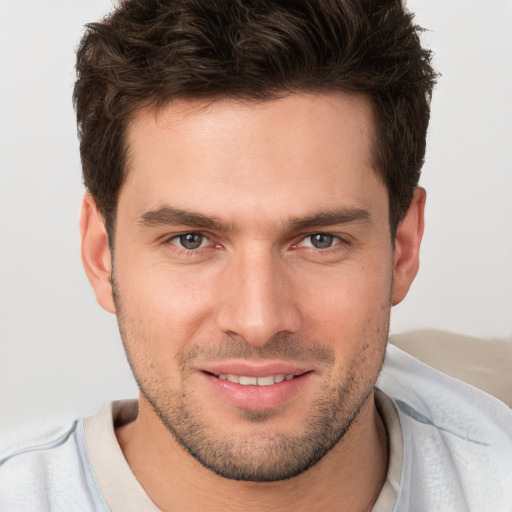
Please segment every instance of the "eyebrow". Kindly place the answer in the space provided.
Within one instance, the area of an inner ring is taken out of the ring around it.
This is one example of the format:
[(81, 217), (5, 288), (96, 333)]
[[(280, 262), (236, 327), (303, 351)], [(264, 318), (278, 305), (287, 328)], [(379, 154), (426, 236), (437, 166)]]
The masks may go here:
[[(227, 222), (220, 219), (214, 216), (209, 216), (196, 212), (181, 209), (170, 206), (164, 206), (159, 208), (145, 212), (138, 219), (138, 223), (143, 226), (154, 227), (169, 225), (183, 225), (196, 228), (207, 229), (226, 232), (236, 232), (240, 230), (235, 223)], [(363, 208), (351, 207), (346, 207), (338, 209), (325, 211), (313, 214), (305, 217), (293, 218), (282, 224), (290, 229), (296, 231), (317, 227), (362, 222), (367, 224), (371, 224), (371, 216), (368, 210)]]
[(236, 231), (235, 225), (224, 221), (216, 217), (207, 216), (193, 211), (184, 210), (169, 206), (165, 206), (160, 208), (146, 212), (139, 217), (138, 222), (142, 226), (155, 227), (163, 225), (184, 225), (199, 228), (204, 228), (213, 230), (229, 232), (230, 231)]
[(307, 229), (322, 226), (326, 226), (362, 222), (367, 224), (371, 224), (371, 216), (368, 210), (363, 208), (351, 207), (345, 207), (340, 209), (317, 213), (303, 218), (292, 219), (291, 224), (292, 229), (297, 230)]

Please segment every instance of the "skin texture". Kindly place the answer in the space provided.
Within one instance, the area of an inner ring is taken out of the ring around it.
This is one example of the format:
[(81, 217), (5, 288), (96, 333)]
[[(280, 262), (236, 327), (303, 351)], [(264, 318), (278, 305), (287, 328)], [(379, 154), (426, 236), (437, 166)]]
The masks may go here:
[[(417, 271), (419, 246), (423, 230), (424, 190), (418, 189), (392, 244), (389, 227), (387, 190), (372, 166), (373, 117), (369, 103), (361, 96), (337, 93), (294, 95), (262, 103), (222, 100), (207, 104), (182, 100), (173, 102), (160, 111), (141, 111), (128, 128), (129, 170), (119, 197), (113, 264), (104, 226), (90, 195), (84, 199), (81, 223), (84, 265), (100, 305), (117, 316), (127, 355), (141, 390), (138, 419), (117, 430), (118, 440), (134, 472), (156, 505), (163, 510), (259, 510), (271, 507), (276, 510), (370, 510), (382, 486), (387, 468), (386, 436), (374, 403), (373, 388), (384, 358), (391, 307), (403, 299)], [(260, 368), (294, 366), (306, 374), (295, 391), (268, 408), (251, 399), (234, 404), (219, 389), (205, 367), (242, 364), (240, 374)], [(197, 250), (182, 247), (186, 241), (198, 244)]]

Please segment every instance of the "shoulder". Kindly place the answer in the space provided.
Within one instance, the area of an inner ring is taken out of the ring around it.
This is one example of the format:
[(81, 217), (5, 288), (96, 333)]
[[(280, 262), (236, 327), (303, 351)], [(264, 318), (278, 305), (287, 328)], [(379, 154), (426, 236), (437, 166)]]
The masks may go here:
[(0, 510), (7, 510), (11, 512), (45, 511), (59, 512), (69, 511), (86, 512), (99, 510), (94, 498), (94, 485), (89, 470), (82, 421), (76, 421), (64, 427), (57, 428), (22, 439), (15, 439), (10, 448), (2, 448), (0, 458)]
[(394, 346), (389, 345), (384, 366), (376, 386), (391, 398), (398, 412), (403, 441), (403, 467), (400, 493), (402, 502), (418, 511), (435, 510), (440, 512), (452, 510), (476, 510), (510, 511), (512, 497), (512, 410), (501, 401), (476, 388), (446, 375), (424, 364)]

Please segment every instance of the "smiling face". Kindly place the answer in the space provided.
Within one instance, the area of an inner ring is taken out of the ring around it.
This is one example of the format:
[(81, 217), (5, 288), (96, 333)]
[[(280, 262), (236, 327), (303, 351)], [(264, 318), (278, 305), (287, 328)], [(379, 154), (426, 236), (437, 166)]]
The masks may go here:
[(93, 220), (94, 203), (86, 198), (83, 224), (86, 270), (88, 261), (97, 261), (87, 270), (102, 306), (116, 313), (129, 361), (141, 389), (140, 413), (153, 421), (162, 421), (184, 448), (205, 466), (226, 478), (261, 481), (289, 478), (307, 469), (336, 445), (361, 410), (369, 417), (373, 402), (373, 389), (384, 356), (391, 305), (402, 299), (415, 272), (393, 279), (400, 262), (400, 243), (393, 249), (388, 220), (388, 196), (384, 183), (372, 167), (371, 153), (373, 130), (371, 107), (362, 96), (340, 94), (296, 95), (265, 102), (216, 101), (208, 106), (179, 100), (157, 112), (140, 112), (128, 128), (129, 170), (118, 201), (113, 276), (115, 304), (110, 290), (108, 253), (103, 225)]

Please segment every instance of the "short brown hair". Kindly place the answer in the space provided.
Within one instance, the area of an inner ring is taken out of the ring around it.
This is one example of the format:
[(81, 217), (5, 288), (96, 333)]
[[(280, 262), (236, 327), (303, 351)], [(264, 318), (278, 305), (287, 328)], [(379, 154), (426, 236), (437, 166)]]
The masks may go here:
[(421, 47), (419, 36), (420, 28), (413, 24), (413, 17), (403, 6), (401, 0), (124, 0), (116, 10), (100, 22), (88, 24), (77, 53), (77, 78), (73, 96), (77, 117), (84, 182), (104, 217), (111, 238), (119, 192), (126, 174), (126, 124), (144, 106), (161, 107), (175, 97), (214, 99), (220, 97), (239, 97), (263, 100), (294, 92), (358, 91), (370, 98), (376, 119), (375, 166), (387, 186), (390, 206), (389, 218), (392, 234), (407, 209), (417, 186), (424, 157), (431, 95), (436, 76), (431, 66), (431, 53)]

